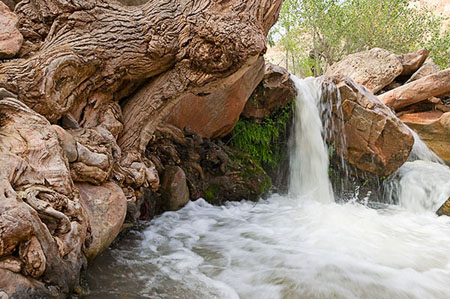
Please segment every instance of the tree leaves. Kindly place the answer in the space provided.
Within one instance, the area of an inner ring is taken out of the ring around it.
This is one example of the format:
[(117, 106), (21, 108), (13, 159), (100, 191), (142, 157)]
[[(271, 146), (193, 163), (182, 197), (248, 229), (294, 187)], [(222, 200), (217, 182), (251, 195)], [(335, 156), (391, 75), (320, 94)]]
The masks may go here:
[(319, 75), (325, 71), (327, 66), (342, 59), (346, 55), (376, 47), (383, 48), (395, 53), (402, 54), (416, 50), (421, 47), (426, 47), (433, 51), (432, 56), (436, 63), (443, 67), (450, 65), (449, 45), (450, 39), (448, 29), (442, 34), (442, 19), (428, 10), (415, 8), (409, 0), (285, 0), (278, 24), (274, 29), (281, 37), (277, 43), (286, 51), (288, 69), (293, 73), (300, 72), (302, 76), (311, 74), (311, 65), (310, 58), (316, 60), (312, 74)]

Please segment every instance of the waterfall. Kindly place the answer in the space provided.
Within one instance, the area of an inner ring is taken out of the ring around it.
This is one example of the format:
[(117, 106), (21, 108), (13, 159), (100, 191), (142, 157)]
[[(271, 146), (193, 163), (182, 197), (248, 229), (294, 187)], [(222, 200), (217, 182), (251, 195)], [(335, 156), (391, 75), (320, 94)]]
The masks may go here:
[(328, 90), (322, 91), (320, 79), (310, 78), (303, 80), (294, 78), (298, 93), (296, 104), (289, 196), (275, 194), (257, 203), (246, 201), (228, 203), (222, 206), (214, 206), (202, 199), (192, 202), (178, 212), (168, 212), (156, 218), (139, 231), (135, 231), (113, 249), (109, 249), (95, 260), (88, 270), (87, 280), (92, 293), (86, 298), (159, 298), (276, 299), (299, 298), (311, 299), (322, 298), (378, 298), (439, 299), (448, 298), (450, 281), (450, 217), (438, 217), (434, 213), (437, 206), (450, 191), (450, 173), (448, 167), (440, 162), (415, 134), (416, 142), (409, 161), (390, 178), (391, 194), (395, 194), (395, 205), (379, 205), (376, 209), (354, 201), (334, 202), (328, 174), (328, 156), (323, 129), (334, 125), (327, 122), (326, 107), (321, 106)]
[(295, 103), (294, 123), (293, 146), (291, 150), (290, 179), (289, 194), (293, 197), (298, 197), (303, 195), (307, 195), (318, 201), (326, 203), (334, 201), (332, 189), (328, 174), (329, 161), (328, 160), (328, 150), (324, 138), (322, 121), (319, 109), (322, 92), (322, 87), (321, 80), (311, 77), (303, 80), (291, 75), (297, 90), (297, 95)]
[(431, 151), (415, 132), (411, 130), (414, 137), (414, 143), (413, 148), (407, 162), (403, 165), (387, 180), (386, 185), (387, 194), (391, 202), (398, 202), (399, 205), (413, 212), (424, 212), (428, 211), (433, 212), (437, 211), (450, 196), (450, 169), (435, 153)]

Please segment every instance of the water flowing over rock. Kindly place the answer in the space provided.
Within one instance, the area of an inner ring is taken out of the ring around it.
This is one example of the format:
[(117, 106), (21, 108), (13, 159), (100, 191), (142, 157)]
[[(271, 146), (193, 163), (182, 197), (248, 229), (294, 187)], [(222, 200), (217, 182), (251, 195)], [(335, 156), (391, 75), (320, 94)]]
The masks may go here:
[[(268, 199), (254, 203), (246, 201), (229, 203), (221, 206), (214, 206), (202, 199), (188, 203), (182, 210), (162, 215), (134, 235), (132, 242), (127, 241), (100, 257), (88, 277), (92, 298), (119, 297), (124, 293), (133, 298), (212, 298), (227, 299), (250, 298), (415, 298), (446, 298), (450, 281), (450, 258), (447, 251), (450, 240), (450, 217), (435, 217), (434, 212), (450, 195), (450, 168), (434, 161), (408, 161), (400, 168), (399, 175), (402, 199), (399, 205), (377, 204), (374, 209), (371, 203), (359, 202), (352, 196), (336, 199), (339, 204), (326, 196), (329, 184), (327, 167), (328, 155), (322, 120), (328, 109), (320, 104), (320, 97), (328, 94), (329, 89), (322, 89), (321, 79), (309, 78), (302, 80), (294, 78), (298, 91), (296, 103), (295, 131), (293, 135), (292, 160), (300, 163), (291, 169), (291, 178), (298, 179), (291, 187), (290, 195), (273, 194)], [(430, 151), (416, 138), (412, 156), (425, 158), (431, 156)], [(172, 149), (166, 145), (166, 155), (175, 157)], [(176, 140), (182, 134), (176, 134), (171, 140)], [(187, 154), (180, 149), (177, 154)]]
[[(86, 261), (86, 254), (91, 258), (110, 243), (120, 229), (126, 200), (128, 220), (133, 221), (137, 217), (143, 192), (156, 192), (160, 184), (155, 165), (143, 155), (156, 128), (178, 102), (188, 95), (204, 96), (231, 87), (253, 66), (259, 62), (266, 49), (266, 35), (279, 16), (282, 0), (215, 1), (151, 0), (141, 6), (126, 6), (117, 1), (101, 0), (92, 1), (82, 0), (34, 0), (19, 2), (15, 8), (20, 32), (24, 40), (17, 58), (0, 63), (0, 276), (0, 295), (15, 298), (42, 298), (68, 296), (78, 281), (80, 271)], [(220, 155), (210, 157), (209, 162), (220, 167)], [(115, 212), (105, 208), (114, 201)], [(81, 205), (80, 190), (84, 195)]]
[[(347, 76), (324, 77), (324, 85), (331, 89), (336, 86), (335, 94), (331, 96), (332, 103), (333, 121), (329, 123), (335, 125), (330, 128), (333, 132), (335, 146), (338, 154), (343, 156), (349, 163), (358, 169), (376, 175), (389, 175), (398, 169), (407, 159), (414, 143), (414, 138), (409, 130), (393, 113), (389, 108), (384, 105), (368, 90), (357, 84)], [(345, 138), (340, 137), (345, 133)]]
[(403, 72), (403, 65), (399, 56), (391, 53), (389, 51), (377, 48), (374, 48), (370, 50), (349, 55), (339, 62), (335, 63), (325, 72), (325, 76), (342, 75), (349, 77), (356, 83), (364, 86), (374, 93), (376, 93), (392, 82)]
[(450, 197), (441, 207), (437, 212), (438, 215), (441, 216), (445, 215), (450, 217)]
[(282, 107), (289, 103), (296, 96), (296, 90), (293, 82), (290, 77), (289, 73), (283, 68), (268, 62), (266, 62), (265, 73), (262, 81), (258, 86), (246, 104), (242, 115), (247, 118), (251, 118), (262, 119), (270, 114), (279, 107)]
[(10, 10), (4, 3), (0, 2), (0, 59), (10, 58), (15, 56), (19, 51), (21, 47), (23, 42), (23, 38), (22, 34), (18, 31), (18, 17), (13, 13)]
[(438, 111), (430, 111), (426, 112), (422, 112), (402, 115), (400, 118), (403, 122), (413, 129), (427, 145), (431, 149), (442, 159), (446, 162), (450, 164), (450, 112), (445, 113)]
[(182, 129), (187, 126), (197, 132), (200, 136), (210, 138), (217, 138), (226, 136), (231, 132), (239, 119), (245, 105), (258, 84), (262, 80), (264, 73), (264, 60), (261, 56), (254, 65), (239, 79), (230, 87), (202, 96), (192, 95), (185, 95), (173, 109), (167, 119), (166, 122)]

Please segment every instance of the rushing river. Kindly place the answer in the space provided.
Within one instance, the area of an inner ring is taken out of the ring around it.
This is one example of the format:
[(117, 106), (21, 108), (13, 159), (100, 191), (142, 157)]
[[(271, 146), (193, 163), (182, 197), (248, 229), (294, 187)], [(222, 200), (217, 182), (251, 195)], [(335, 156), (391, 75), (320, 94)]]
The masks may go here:
[(450, 195), (450, 170), (424, 146), (417, 136), (411, 160), (401, 167), (391, 185), (392, 195), (398, 199), (399, 205), (379, 205), (374, 209), (350, 199), (344, 204), (335, 203), (328, 175), (328, 153), (322, 138), (322, 125), (318, 103), (320, 96), (320, 84), (314, 79), (301, 80), (294, 78), (299, 92), (296, 108), (295, 139), (291, 162), (291, 185), (289, 195), (283, 196), (275, 194), (257, 203), (247, 202), (230, 203), (224, 206), (213, 206), (202, 200), (190, 203), (179, 212), (168, 212), (157, 218), (141, 230), (135, 231), (115, 248), (107, 250), (90, 266), (87, 276), (90, 293), (86, 298), (190, 298), (253, 298), (257, 299), (296, 298), (450, 298), (450, 217), (438, 217), (433, 213)]

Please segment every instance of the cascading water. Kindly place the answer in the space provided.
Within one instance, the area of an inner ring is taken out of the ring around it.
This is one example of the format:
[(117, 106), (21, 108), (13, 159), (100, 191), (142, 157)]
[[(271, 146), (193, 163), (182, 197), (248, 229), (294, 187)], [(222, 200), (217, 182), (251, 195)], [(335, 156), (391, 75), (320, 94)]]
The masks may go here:
[[(381, 209), (372, 209), (358, 203), (334, 204), (327, 172), (328, 165), (326, 148), (322, 138), (320, 116), (317, 107), (321, 87), (315, 79), (301, 80), (294, 78), (298, 89), (295, 141), (291, 179), (290, 196), (274, 195), (257, 203), (248, 202), (230, 203), (221, 207), (213, 206), (202, 200), (190, 203), (180, 211), (165, 213), (140, 232), (136, 232), (117, 248), (106, 251), (90, 268), (87, 277), (91, 291), (90, 298), (271, 298), (448, 298), (448, 287), (450, 283), (450, 217), (436, 217), (432, 210), (422, 209), (418, 212), (401, 202), (411, 196), (404, 192), (413, 185), (426, 185), (414, 176), (415, 164), (434, 163), (428, 167), (447, 169), (443, 164), (420, 160), (409, 162), (397, 172), (398, 185), (393, 186), (401, 204), (387, 206)], [(443, 191), (434, 185), (429, 185), (429, 192), (436, 194)], [(427, 179), (434, 180), (428, 173)]]
[(297, 95), (294, 126), (294, 145), (291, 151), (291, 161), (290, 165), (291, 171), (289, 192), (292, 197), (307, 196), (324, 203), (328, 203), (334, 201), (331, 185), (328, 176), (328, 151), (324, 141), (322, 121), (319, 109), (322, 92), (321, 84), (320, 80), (311, 77), (303, 80), (301, 80), (293, 76), (292, 78), (295, 84), (297, 91)]
[(399, 205), (411, 211), (416, 212), (437, 211), (442, 204), (450, 197), (450, 168), (444, 164), (442, 160), (427, 147), (416, 133), (411, 130), (415, 140), (413, 148), (408, 161), (398, 169), (397, 173), (389, 180), (387, 188), (392, 202), (398, 201)]

